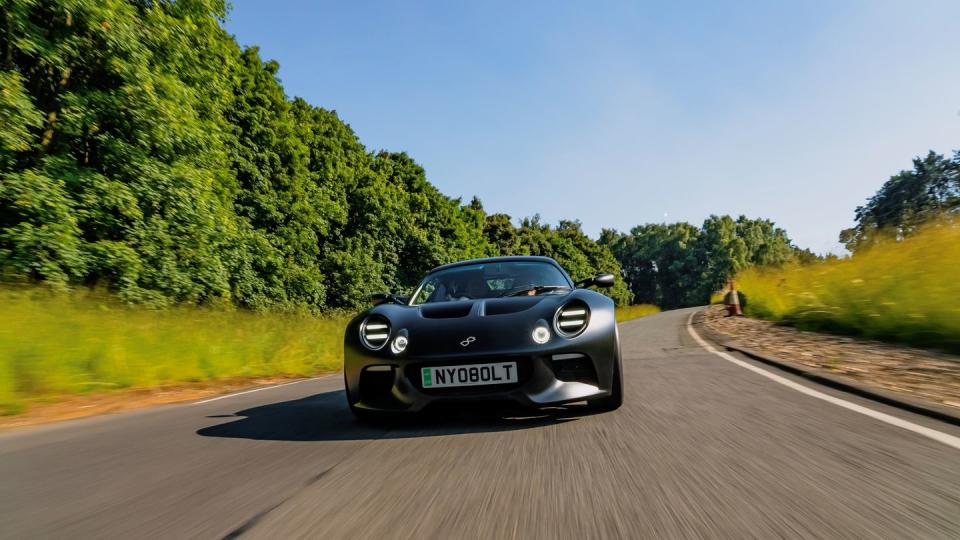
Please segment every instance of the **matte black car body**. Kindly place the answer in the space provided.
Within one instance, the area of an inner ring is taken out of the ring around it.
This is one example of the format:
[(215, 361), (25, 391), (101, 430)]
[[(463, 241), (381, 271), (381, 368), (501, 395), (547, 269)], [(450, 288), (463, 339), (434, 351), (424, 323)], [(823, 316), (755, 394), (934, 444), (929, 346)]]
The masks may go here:
[[(569, 282), (570, 290), (557, 294), (437, 302), (414, 305), (398, 303), (382, 303), (357, 316), (348, 324), (345, 334), (344, 374), (347, 397), (351, 410), (359, 416), (420, 411), (429, 405), (455, 401), (510, 401), (525, 406), (538, 407), (590, 400), (601, 409), (616, 409), (622, 401), (622, 390), (618, 332), (613, 301), (600, 293), (576, 287), (565, 271), (554, 260), (543, 257), (498, 257), (459, 262), (436, 268), (427, 275), (460, 265), (506, 261), (539, 261), (555, 265)], [(519, 380), (514, 383), (451, 388), (423, 388), (419, 369), (430, 366), (480, 364), (499, 361), (516, 361)], [(581, 301), (589, 307), (587, 326), (576, 336), (565, 336), (556, 329), (558, 309), (574, 301)], [(372, 350), (361, 341), (361, 328), (372, 315), (389, 319), (390, 337), (379, 350)], [(537, 324), (550, 328), (550, 340), (539, 345), (531, 337)], [(392, 351), (390, 344), (399, 334), (408, 337), (407, 349), (399, 353)]]

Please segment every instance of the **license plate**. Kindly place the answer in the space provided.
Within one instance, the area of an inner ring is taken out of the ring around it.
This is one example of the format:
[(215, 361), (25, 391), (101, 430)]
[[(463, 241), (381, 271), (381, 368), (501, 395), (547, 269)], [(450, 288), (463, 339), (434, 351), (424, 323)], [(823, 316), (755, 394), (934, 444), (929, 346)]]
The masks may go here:
[(422, 386), (426, 388), (455, 387), (513, 383), (518, 381), (517, 368), (516, 362), (505, 362), (501, 363), (431, 367), (421, 368)]

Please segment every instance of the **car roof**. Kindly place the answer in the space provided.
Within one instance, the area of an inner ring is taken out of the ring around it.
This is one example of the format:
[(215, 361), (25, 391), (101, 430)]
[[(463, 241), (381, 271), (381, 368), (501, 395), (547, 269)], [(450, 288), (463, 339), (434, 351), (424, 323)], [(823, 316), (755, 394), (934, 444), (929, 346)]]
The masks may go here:
[(477, 264), (508, 262), (544, 262), (554, 265), (566, 274), (566, 272), (561, 265), (551, 258), (543, 256), (499, 256), (495, 257), (482, 258), (459, 261), (435, 267), (427, 273), (428, 275), (438, 271), (461, 266)]

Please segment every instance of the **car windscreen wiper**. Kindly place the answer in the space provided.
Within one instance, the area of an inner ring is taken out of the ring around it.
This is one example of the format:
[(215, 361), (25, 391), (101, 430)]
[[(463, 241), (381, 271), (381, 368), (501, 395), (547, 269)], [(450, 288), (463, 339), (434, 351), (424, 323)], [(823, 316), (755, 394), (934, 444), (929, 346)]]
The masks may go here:
[(538, 285), (515, 290), (507, 291), (498, 297), (507, 297), (518, 296), (528, 294), (532, 291), (536, 295), (542, 292), (565, 289), (569, 290), (571, 287), (559, 285)]

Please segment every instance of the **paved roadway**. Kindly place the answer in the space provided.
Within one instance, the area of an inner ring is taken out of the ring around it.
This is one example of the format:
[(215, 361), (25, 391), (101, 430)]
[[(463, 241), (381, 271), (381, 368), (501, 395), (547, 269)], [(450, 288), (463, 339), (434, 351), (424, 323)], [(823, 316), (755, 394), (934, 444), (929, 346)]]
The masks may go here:
[[(0, 435), (0, 537), (7, 538), (454, 538), (666, 538), (687, 537), (960, 538), (960, 450), (917, 433), (810, 396), (706, 351), (687, 332), (688, 311), (675, 311), (622, 324), (626, 394), (625, 407), (611, 414), (583, 415), (573, 412), (530, 418), (459, 415), (385, 429), (354, 423), (344, 404), (341, 379), (335, 376), (220, 399), (70, 422)], [(829, 391), (819, 390), (952, 436), (960, 435), (957, 428)]]

